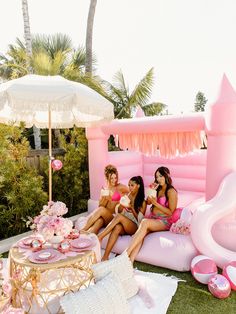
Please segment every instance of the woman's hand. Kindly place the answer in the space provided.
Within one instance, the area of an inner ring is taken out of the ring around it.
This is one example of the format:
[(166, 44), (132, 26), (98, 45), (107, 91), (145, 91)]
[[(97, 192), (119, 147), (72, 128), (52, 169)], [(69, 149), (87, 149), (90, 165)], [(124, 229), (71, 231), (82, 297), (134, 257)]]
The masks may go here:
[(146, 200), (147, 205), (151, 205), (152, 204), (151, 201), (150, 197), (148, 196)]
[(151, 205), (158, 206), (158, 204), (156, 200), (156, 197), (154, 197), (148, 196), (147, 199), (147, 204), (149, 205), (153, 204)]
[(132, 211), (130, 205), (125, 206), (120, 203), (119, 206), (120, 209), (121, 207), (122, 211), (124, 210), (128, 211)]
[(99, 202), (99, 206), (101, 206), (106, 207), (110, 199), (111, 199), (110, 196), (101, 196)]
[(133, 212), (133, 210), (134, 210), (130, 204), (129, 205), (125, 207), (125, 210), (129, 212)]

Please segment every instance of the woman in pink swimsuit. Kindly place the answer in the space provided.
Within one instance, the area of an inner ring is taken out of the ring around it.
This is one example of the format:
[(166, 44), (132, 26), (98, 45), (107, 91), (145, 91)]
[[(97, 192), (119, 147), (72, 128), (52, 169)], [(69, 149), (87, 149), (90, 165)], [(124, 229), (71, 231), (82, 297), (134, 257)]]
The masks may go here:
[(176, 210), (178, 197), (176, 189), (173, 187), (169, 169), (165, 167), (159, 167), (155, 173), (155, 183), (157, 183), (157, 197), (147, 197), (147, 204), (151, 205), (151, 211), (149, 215), (141, 221), (141, 223), (130, 244), (127, 250), (127, 253), (131, 260), (133, 262), (141, 247), (144, 239), (146, 235), (152, 232), (163, 231), (170, 229), (171, 225), (174, 221), (172, 221), (172, 213)]
[(118, 182), (118, 172), (116, 167), (112, 165), (106, 165), (104, 172), (105, 178), (107, 182), (107, 187), (106, 187), (109, 191), (109, 196), (101, 196), (99, 202), (99, 207), (92, 212), (89, 216), (86, 224), (82, 230), (92, 232), (97, 234), (100, 228), (107, 226), (110, 221), (112, 220), (116, 205), (118, 204), (121, 197), (129, 191), (128, 187)]
[(107, 260), (109, 257), (111, 251), (117, 240), (120, 235), (132, 235), (136, 232), (145, 212), (146, 208), (146, 203), (144, 199), (145, 198), (144, 191), (144, 187), (143, 180), (141, 176), (133, 176), (129, 181), (129, 191), (130, 191), (128, 196), (129, 204), (124, 206), (122, 202), (116, 206), (116, 214), (112, 220), (103, 231), (99, 233), (98, 237), (101, 242), (104, 237), (109, 234), (108, 240), (102, 260)]

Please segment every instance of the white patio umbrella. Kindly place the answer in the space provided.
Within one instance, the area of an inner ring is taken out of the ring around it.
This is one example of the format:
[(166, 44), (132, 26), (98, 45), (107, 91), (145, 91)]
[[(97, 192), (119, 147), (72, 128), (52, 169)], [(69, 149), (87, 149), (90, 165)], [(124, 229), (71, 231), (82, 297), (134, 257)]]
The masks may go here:
[(82, 127), (96, 126), (110, 121), (114, 118), (113, 105), (107, 100), (95, 91), (84, 85), (76, 82), (70, 81), (60, 76), (52, 76), (26, 75), (26, 76), (0, 84), (0, 122), (7, 124), (15, 123), (17, 126), (22, 120), (28, 128), (35, 125), (39, 128), (48, 128), (49, 140), (49, 201), (52, 201), (52, 170), (51, 166), (52, 156), (52, 151), (51, 128), (67, 128), (75, 126)]

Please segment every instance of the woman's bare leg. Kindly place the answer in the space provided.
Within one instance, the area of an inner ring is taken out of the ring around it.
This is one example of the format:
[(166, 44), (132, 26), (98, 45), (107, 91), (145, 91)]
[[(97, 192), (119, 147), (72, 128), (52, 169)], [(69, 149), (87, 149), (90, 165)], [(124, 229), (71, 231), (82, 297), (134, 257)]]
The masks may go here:
[(141, 248), (143, 244), (143, 241), (137, 245), (136, 246), (130, 254), (129, 257), (132, 263), (134, 263), (134, 261)]
[(104, 225), (104, 220), (101, 216), (88, 230), (88, 232), (97, 234), (99, 231)]
[(120, 223), (120, 221), (119, 216), (121, 216), (117, 214), (106, 227), (102, 232), (98, 234), (99, 241), (101, 242), (104, 237), (111, 232), (114, 227), (118, 224)]
[[(140, 243), (141, 245), (145, 237), (149, 232), (162, 231), (166, 230), (166, 226), (160, 220), (148, 219), (143, 219), (137, 231), (134, 235), (133, 239), (132, 239), (127, 251), (128, 256), (130, 256), (133, 251), (136, 247), (136, 246), (140, 246), (139, 249), (141, 248)], [(132, 259), (134, 260), (136, 256), (134, 253), (132, 255)]]
[(98, 236), (98, 237), (101, 242), (103, 238), (113, 230), (117, 224), (121, 224), (123, 227), (126, 234), (133, 234), (135, 233), (137, 229), (137, 225), (132, 221), (123, 215), (121, 214), (117, 214), (107, 226)]
[(109, 216), (112, 219), (113, 216), (112, 215), (111, 211), (110, 211), (104, 207), (99, 207), (94, 211), (88, 219), (87, 223), (86, 224), (82, 229), (83, 231), (87, 231), (100, 217), (104, 218), (104, 222)]
[(121, 235), (125, 234), (125, 231), (122, 225), (121, 224), (117, 224), (113, 229), (109, 237), (105, 250), (104, 254), (102, 258), (102, 261), (108, 260), (109, 258), (110, 252), (111, 254), (112, 249), (117, 241), (117, 240), (120, 234)]

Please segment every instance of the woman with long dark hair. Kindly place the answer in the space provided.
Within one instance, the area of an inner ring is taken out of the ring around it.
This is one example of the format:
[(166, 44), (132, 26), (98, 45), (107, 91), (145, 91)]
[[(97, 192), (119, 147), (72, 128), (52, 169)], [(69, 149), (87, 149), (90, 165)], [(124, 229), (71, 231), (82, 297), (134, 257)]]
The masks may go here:
[(138, 229), (133, 238), (127, 250), (127, 253), (131, 260), (133, 262), (141, 247), (144, 239), (146, 235), (152, 232), (162, 231), (169, 230), (173, 222), (172, 216), (174, 211), (176, 210), (178, 197), (176, 189), (173, 187), (169, 169), (166, 167), (159, 167), (155, 172), (155, 182), (157, 186), (156, 189), (157, 193), (156, 197), (149, 196), (147, 199), (147, 204), (151, 205), (151, 209), (150, 214), (143, 219), (140, 224)]
[(102, 232), (98, 236), (100, 242), (108, 234), (110, 234), (102, 260), (107, 260), (111, 251), (117, 240), (120, 235), (126, 235), (124, 234), (132, 235), (136, 232), (146, 210), (146, 206), (143, 180), (141, 176), (135, 176), (130, 179), (128, 184), (129, 188), (129, 194), (121, 198), (120, 202), (116, 208), (116, 214), (112, 220)]

